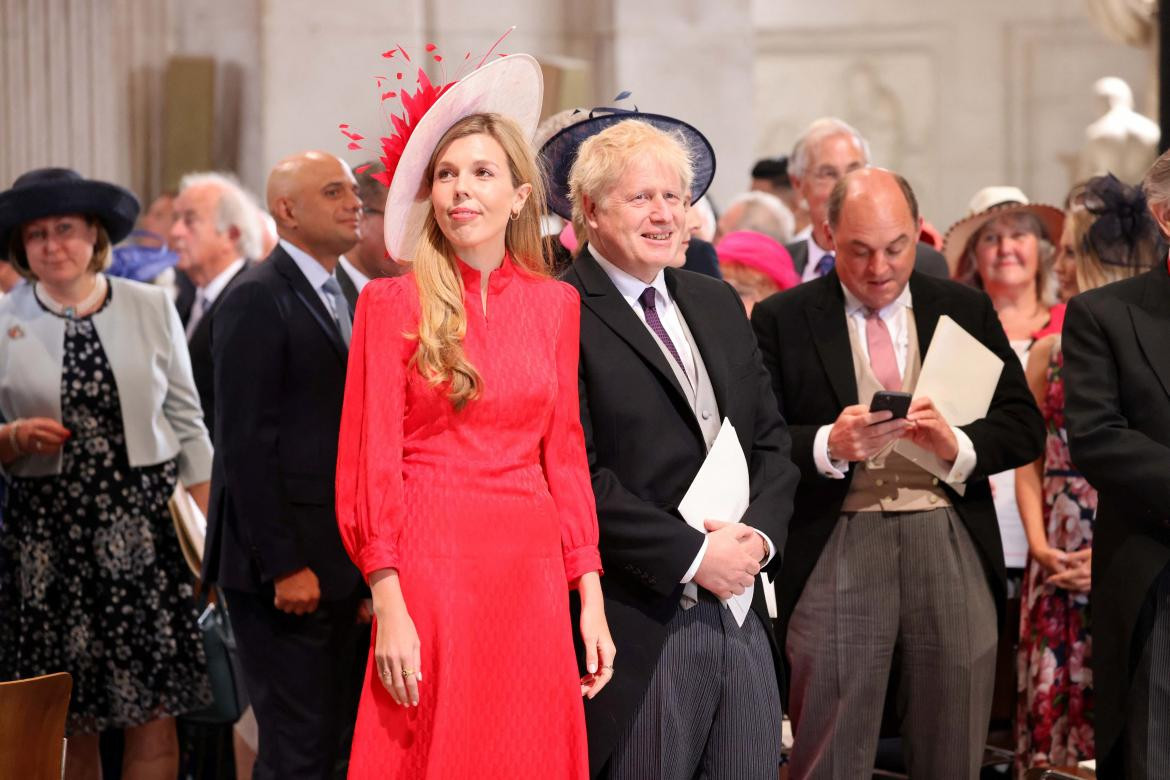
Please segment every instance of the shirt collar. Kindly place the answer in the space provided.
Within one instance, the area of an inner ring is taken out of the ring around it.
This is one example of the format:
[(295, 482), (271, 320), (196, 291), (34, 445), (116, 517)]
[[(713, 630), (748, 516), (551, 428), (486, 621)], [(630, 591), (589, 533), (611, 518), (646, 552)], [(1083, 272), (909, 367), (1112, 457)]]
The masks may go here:
[[(913, 309), (909, 282), (907, 283), (897, 298), (879, 311), (879, 315), (883, 320), (887, 320), (903, 308)], [(841, 288), (844, 294), (846, 314), (851, 316), (859, 312), (864, 313), (867, 307), (841, 282)]]
[(814, 267), (818, 264), (822, 257), (828, 254), (834, 254), (832, 249), (824, 249), (819, 246), (815, 240), (811, 231), (806, 238), (808, 249), (807, 265)]
[(279, 244), (286, 251), (313, 288), (318, 291), (332, 276), (320, 263), (306, 252), (285, 239), (280, 239)]
[(643, 291), (649, 286), (656, 290), (658, 302), (672, 303), (665, 280), (664, 270), (660, 269), (654, 280), (648, 284), (618, 267), (600, 254), (596, 248), (590, 245), (589, 250), (623, 297), (632, 305), (638, 304)]
[(350, 278), (359, 294), (363, 290), (365, 286), (371, 279), (361, 271), (343, 255), (339, 259), (339, 264)]
[(214, 302), (226, 286), (235, 275), (243, 266), (245, 262), (243, 258), (238, 258), (230, 264), (199, 290), (206, 304)]

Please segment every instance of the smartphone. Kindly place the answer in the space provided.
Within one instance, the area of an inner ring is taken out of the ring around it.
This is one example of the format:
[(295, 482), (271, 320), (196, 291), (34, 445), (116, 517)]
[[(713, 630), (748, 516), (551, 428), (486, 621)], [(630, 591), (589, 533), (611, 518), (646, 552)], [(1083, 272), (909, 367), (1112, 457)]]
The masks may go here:
[(869, 409), (871, 413), (887, 410), (893, 413), (892, 419), (899, 419), (907, 417), (913, 394), (905, 392), (880, 390), (874, 393)]

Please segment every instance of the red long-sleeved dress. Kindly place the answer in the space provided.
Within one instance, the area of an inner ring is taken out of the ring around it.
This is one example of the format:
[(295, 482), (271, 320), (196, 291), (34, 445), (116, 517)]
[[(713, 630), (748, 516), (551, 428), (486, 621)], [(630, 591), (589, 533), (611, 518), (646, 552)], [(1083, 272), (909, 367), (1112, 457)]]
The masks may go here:
[(414, 352), (420, 302), (413, 277), (372, 281), (362, 293), (353, 329), (337, 466), (337, 512), (341, 535), (351, 557), (365, 575), (387, 567), (397, 568), (405, 601), (420, 638), (422, 683), (418, 708), (399, 707), (380, 683), (371, 647), (350, 760), (350, 778), (587, 778), (586, 736), (568, 606), (568, 585), (587, 572), (600, 570), (597, 523), (578, 408), (579, 297), (569, 285), (533, 276), (507, 258), (489, 277), (487, 318), (480, 299), (480, 273), (460, 262), (467, 322), (463, 350), (482, 378), (481, 396), (456, 413), (443, 387), (433, 388), (409, 363)]

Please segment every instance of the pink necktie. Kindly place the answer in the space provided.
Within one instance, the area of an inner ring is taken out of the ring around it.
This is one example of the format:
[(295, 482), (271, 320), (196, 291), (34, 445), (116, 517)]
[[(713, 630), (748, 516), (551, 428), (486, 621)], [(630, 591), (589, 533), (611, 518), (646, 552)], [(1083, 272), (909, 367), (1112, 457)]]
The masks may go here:
[(866, 336), (871, 368), (876, 378), (888, 391), (901, 391), (902, 381), (898, 367), (891, 337), (886, 324), (881, 318), (876, 310), (867, 310), (866, 319)]

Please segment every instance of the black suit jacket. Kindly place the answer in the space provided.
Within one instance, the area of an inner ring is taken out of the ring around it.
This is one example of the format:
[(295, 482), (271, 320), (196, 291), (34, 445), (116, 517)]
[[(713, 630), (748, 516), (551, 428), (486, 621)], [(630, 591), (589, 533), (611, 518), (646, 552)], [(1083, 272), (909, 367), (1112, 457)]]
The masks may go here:
[[(752, 320), (780, 411), (790, 425), (793, 459), (802, 471), (786, 553), (776, 586), (780, 647), (784, 647), (787, 623), (808, 578), (835, 527), (855, 470), (851, 468), (844, 479), (831, 479), (820, 474), (813, 459), (813, 440), (820, 426), (833, 423), (844, 407), (870, 400), (859, 399), (841, 285), (836, 272), (770, 297), (753, 308)], [(1045, 426), (1028, 387), (1019, 360), (1011, 348), (987, 295), (962, 285), (913, 272), (909, 281), (920, 352), (925, 359), (939, 316), (946, 314), (1005, 362), (987, 417), (960, 428), (973, 442), (978, 461), (962, 496), (945, 486), (948, 496), (979, 549), (998, 609), (1002, 610), (1005, 594), (1005, 575), (1002, 545), (987, 475), (1028, 464), (1042, 453)]]
[[(943, 279), (949, 279), (951, 274), (944, 255), (937, 250), (927, 244), (919, 242), (916, 247), (915, 265), (914, 270), (921, 273)], [(802, 274), (808, 259), (808, 246), (806, 241), (802, 239), (785, 245), (793, 260), (794, 267), (798, 275)]]
[(352, 597), (361, 577), (343, 549), (334, 514), (334, 480), (347, 351), (331, 314), (289, 255), (278, 245), (268, 260), (242, 273), (216, 309), (212, 330), (216, 424), (211, 503), (203, 570), (203, 580), (245, 592), (264, 592), (274, 578), (308, 566), (318, 576), (323, 600)]
[(1071, 456), (1077, 468), (1100, 493), (1093, 540), (1091, 608), (1093, 617), (1093, 665), (1096, 701), (1095, 734), (1100, 777), (1120, 777), (1116, 768), (1108, 769), (1121, 735), (1128, 690), (1149, 626), (1141, 613), (1152, 606), (1152, 586), (1170, 562), (1170, 276), (1164, 263), (1148, 273), (1076, 296), (1069, 304), (1063, 329), (1065, 409)]
[(244, 265), (231, 277), (215, 299), (202, 315), (188, 341), (195, 384), (200, 398), (205, 423), (212, 437), (215, 435), (215, 419), (213, 362), (211, 348), (212, 319), (216, 309), (245, 271), (252, 266), (251, 261), (245, 261)]
[[(682, 590), (681, 579), (697, 555), (704, 536), (684, 522), (676, 509), (706, 456), (705, 443), (695, 415), (655, 340), (591, 254), (583, 252), (563, 278), (581, 292), (580, 404), (592, 481), (598, 509), (607, 617), (618, 651), (618, 673), (605, 689), (585, 705), (592, 773), (600, 772), (642, 698), (665, 639), (666, 625), (677, 609)], [(769, 381), (738, 295), (726, 283), (686, 271), (666, 269), (666, 283), (689, 326), (707, 368), (721, 414), (734, 424), (750, 468), (752, 501), (742, 520), (764, 532), (783, 551), (798, 473), (789, 458), (790, 438), (771, 396)], [(771, 630), (760, 588), (752, 605), (771, 637)], [(781, 559), (778, 553), (768, 567), (775, 572)]]

